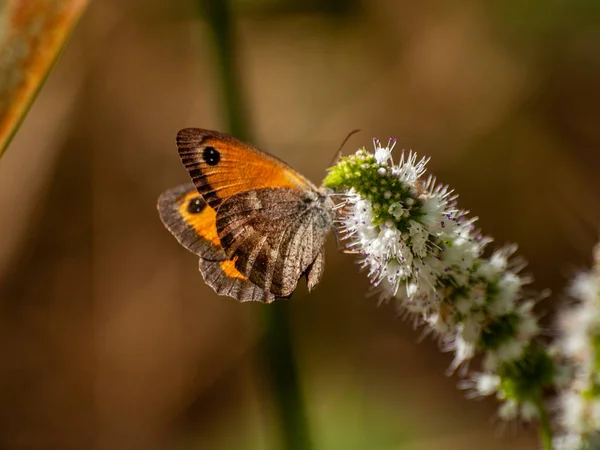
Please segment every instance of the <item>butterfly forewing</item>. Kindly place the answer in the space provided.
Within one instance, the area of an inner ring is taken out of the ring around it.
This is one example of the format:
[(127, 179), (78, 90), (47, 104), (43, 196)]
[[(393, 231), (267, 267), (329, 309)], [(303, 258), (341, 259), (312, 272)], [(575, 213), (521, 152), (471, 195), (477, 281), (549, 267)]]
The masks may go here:
[(223, 200), (239, 193), (270, 187), (285, 187), (299, 189), (316, 189), (312, 183), (278, 159), (236, 139), (231, 136), (213, 131), (194, 128), (186, 128), (178, 132), (177, 139), (177, 146), (182, 161), (198, 189), (210, 206), (216, 209)]

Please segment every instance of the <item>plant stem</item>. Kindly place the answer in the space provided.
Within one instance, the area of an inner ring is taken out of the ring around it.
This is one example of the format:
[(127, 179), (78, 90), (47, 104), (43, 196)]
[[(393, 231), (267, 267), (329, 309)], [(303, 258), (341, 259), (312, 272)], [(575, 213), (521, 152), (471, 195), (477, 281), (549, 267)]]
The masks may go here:
[(296, 361), (294, 357), (290, 324), (289, 304), (287, 300), (280, 299), (267, 306), (264, 318), (266, 331), (264, 338), (263, 347), (266, 360), (267, 369), (270, 376), (275, 397), (281, 428), (281, 436), (282, 444), (279, 448), (290, 450), (307, 450), (311, 448), (309, 429), (302, 396)]
[[(310, 450), (309, 429), (300, 386), (290, 330), (289, 314), (289, 303), (285, 300), (278, 300), (273, 304), (266, 306), (264, 316), (265, 333), (262, 345), (266, 369), (270, 379), (274, 397), (276, 414), (279, 420), (281, 443), (276, 448), (287, 450)], [(205, 17), (214, 44), (218, 75), (222, 84), (223, 99), (226, 109), (226, 117), (230, 132), (238, 138), (245, 140), (250, 139), (246, 110), (242, 96), (242, 88), (236, 67), (236, 42), (233, 35), (230, 5), (228, 0), (197, 0), (201, 12)]]
[(539, 416), (540, 428), (540, 436), (544, 450), (552, 450), (552, 429), (549, 416), (541, 398), (538, 398), (535, 403), (538, 411)]
[(232, 28), (231, 9), (229, 0), (197, 0), (202, 14), (206, 20), (214, 47), (214, 55), (219, 78), (221, 83), (222, 97), (225, 107), (225, 118), (228, 123), (229, 132), (240, 140), (247, 140), (251, 138), (249, 130), (247, 111), (243, 97), (239, 73), (236, 69), (237, 55), (236, 42)]

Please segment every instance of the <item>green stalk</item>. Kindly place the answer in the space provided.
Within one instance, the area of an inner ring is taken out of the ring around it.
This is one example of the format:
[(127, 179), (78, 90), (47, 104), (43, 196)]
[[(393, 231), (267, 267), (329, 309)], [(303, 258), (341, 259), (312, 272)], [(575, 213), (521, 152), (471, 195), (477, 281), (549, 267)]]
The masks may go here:
[(553, 448), (552, 444), (553, 436), (551, 424), (549, 416), (545, 406), (541, 398), (535, 401), (539, 416), (540, 428), (540, 437), (544, 450), (552, 450)]
[(267, 369), (271, 380), (271, 385), (274, 392), (281, 428), (281, 445), (276, 448), (291, 450), (308, 450), (312, 448), (306, 414), (303, 401), (296, 361), (294, 357), (291, 332), (290, 309), (288, 301), (283, 298), (267, 306), (264, 317), (266, 332), (264, 337), (263, 346)]
[[(264, 320), (265, 331), (262, 346), (266, 370), (271, 382), (275, 404), (275, 409), (279, 422), (281, 443), (276, 448), (287, 450), (307, 450), (311, 448), (309, 434), (309, 430), (294, 353), (292, 338), (290, 331), (290, 318), (289, 303), (285, 300), (279, 300), (265, 307)], [(239, 73), (236, 69), (236, 41), (233, 34), (230, 4), (229, 0), (197, 0), (202, 14), (206, 20), (213, 43), (218, 77), (221, 81), (226, 117), (231, 134), (242, 140), (249, 140), (250, 136), (245, 105), (243, 99)]]
[(206, 20), (214, 48), (214, 54), (218, 76), (220, 80), (222, 92), (222, 100), (225, 106), (225, 118), (228, 123), (229, 132), (240, 140), (250, 140), (250, 136), (247, 111), (243, 97), (241, 84), (236, 67), (237, 48), (232, 27), (230, 0), (197, 0), (202, 14)]

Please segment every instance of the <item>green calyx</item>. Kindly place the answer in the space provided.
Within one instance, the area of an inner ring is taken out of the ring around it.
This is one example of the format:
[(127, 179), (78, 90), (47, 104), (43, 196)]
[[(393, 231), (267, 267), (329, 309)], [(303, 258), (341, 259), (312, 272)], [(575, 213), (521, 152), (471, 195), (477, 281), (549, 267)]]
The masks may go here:
[(494, 350), (500, 347), (504, 343), (516, 335), (517, 328), (521, 319), (519, 315), (515, 313), (510, 313), (498, 317), (482, 329), (481, 335), (478, 345), (481, 350)]
[(329, 169), (329, 173), (323, 182), (324, 186), (335, 191), (346, 191), (353, 190), (371, 203), (375, 226), (390, 221), (401, 231), (407, 231), (409, 227), (409, 218), (415, 220), (422, 216), (420, 203), (411, 187), (392, 174), (390, 166), (378, 164), (375, 157), (363, 149), (353, 155), (342, 158), (338, 164)]
[(502, 364), (499, 369), (498, 373), (501, 379), (500, 387), (502, 391), (507, 399), (512, 399), (518, 402), (529, 401), (536, 402), (541, 398), (544, 388), (552, 386), (555, 371), (555, 367), (553, 362), (547, 351), (532, 342), (524, 351), (520, 359), (510, 362)]
[(596, 373), (600, 373), (600, 333), (597, 333), (592, 336), (592, 344), (594, 352), (594, 369)]

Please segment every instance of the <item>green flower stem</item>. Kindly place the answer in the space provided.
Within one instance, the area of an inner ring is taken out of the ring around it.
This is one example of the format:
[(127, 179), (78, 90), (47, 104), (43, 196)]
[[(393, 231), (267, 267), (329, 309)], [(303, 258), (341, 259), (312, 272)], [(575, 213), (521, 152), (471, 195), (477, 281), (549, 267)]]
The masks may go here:
[(540, 427), (540, 437), (544, 450), (553, 450), (552, 440), (553, 442), (553, 435), (552, 428), (549, 416), (545, 406), (541, 398), (539, 398), (535, 403), (538, 411)]
[(312, 448), (306, 414), (304, 407), (297, 367), (293, 352), (290, 325), (289, 302), (281, 299), (266, 307), (266, 311), (264, 316), (266, 332), (264, 339), (263, 346), (265, 352), (267, 368), (271, 378), (272, 387), (276, 396), (277, 407), (281, 423), (281, 439), (283, 444), (280, 448), (291, 450), (307, 450)]
[[(276, 448), (287, 450), (309, 450), (311, 446), (309, 440), (309, 429), (295, 362), (292, 339), (289, 328), (289, 303), (285, 300), (280, 300), (265, 307), (264, 319), (265, 333), (262, 345), (266, 368), (273, 391), (276, 413), (279, 420), (281, 442)], [(233, 34), (230, 5), (228, 0), (197, 0), (201, 13), (206, 20), (214, 47), (218, 77), (221, 81), (225, 110), (229, 131), (239, 139), (248, 140), (250, 136), (240, 80), (236, 68), (236, 41)]]
[(241, 84), (236, 66), (237, 60), (237, 50), (232, 25), (230, 0), (197, 0), (202, 14), (207, 22), (208, 30), (211, 35), (218, 74), (220, 80), (222, 92), (222, 100), (225, 106), (225, 117), (228, 123), (229, 132), (237, 138), (243, 140), (250, 140), (247, 110), (243, 97)]

